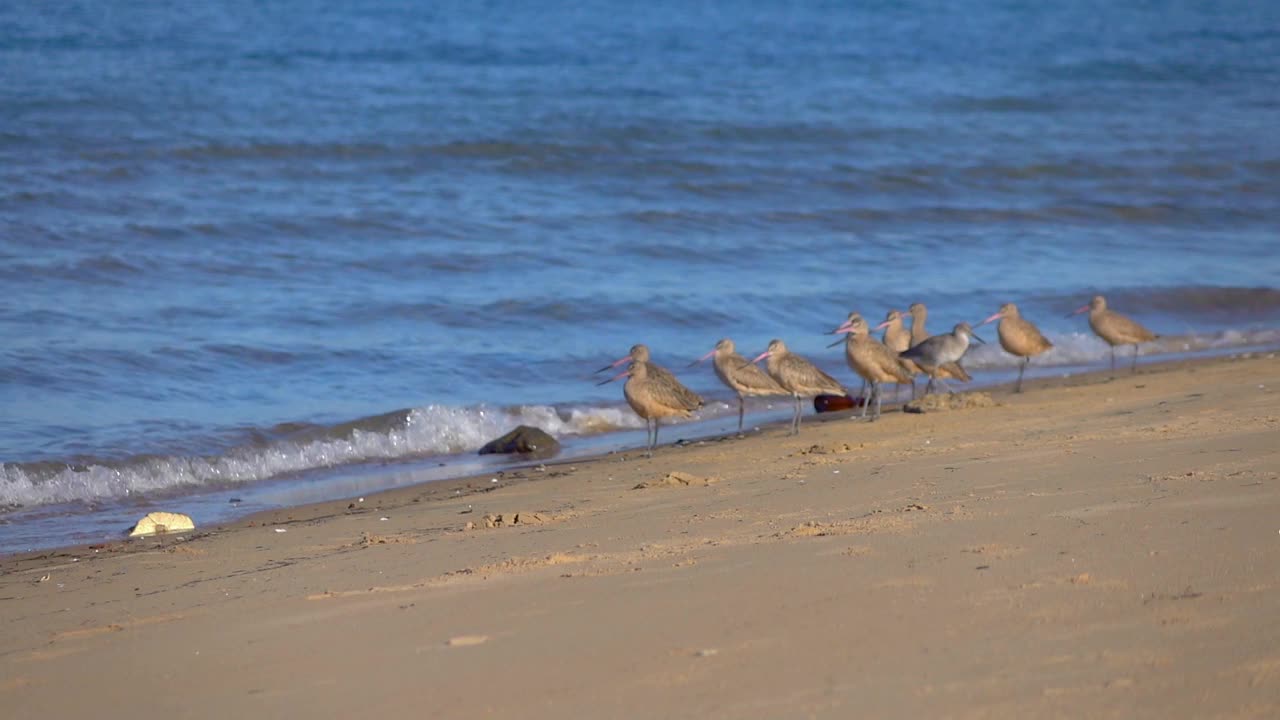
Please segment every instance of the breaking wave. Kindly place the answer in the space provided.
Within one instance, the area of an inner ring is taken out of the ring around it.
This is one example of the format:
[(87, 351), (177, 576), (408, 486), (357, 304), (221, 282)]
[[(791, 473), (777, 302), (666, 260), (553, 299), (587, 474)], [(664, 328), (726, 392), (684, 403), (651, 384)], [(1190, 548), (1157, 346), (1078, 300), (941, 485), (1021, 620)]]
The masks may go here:
[(588, 435), (643, 426), (643, 421), (623, 407), (557, 407), (541, 405), (506, 408), (430, 406), (398, 411), (336, 425), (289, 424), (255, 432), (253, 440), (221, 454), (209, 456), (137, 456), (118, 461), (92, 459), (63, 462), (0, 463), (0, 506), (10, 508), (68, 502), (89, 502), (133, 497), (181, 488), (214, 488), (272, 479), (313, 470), (377, 462), (400, 462), (470, 451), (522, 424), (538, 426), (555, 437)]

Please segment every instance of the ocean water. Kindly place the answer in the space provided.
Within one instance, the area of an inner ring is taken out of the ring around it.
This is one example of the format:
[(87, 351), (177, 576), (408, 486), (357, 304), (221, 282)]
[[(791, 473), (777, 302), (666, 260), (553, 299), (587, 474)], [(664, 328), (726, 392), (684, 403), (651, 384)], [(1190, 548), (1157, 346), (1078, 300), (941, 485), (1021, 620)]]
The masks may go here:
[[(164, 507), (210, 523), (249, 511), (503, 466), (472, 454), (483, 442), (525, 421), (559, 436), (569, 456), (642, 443), (641, 422), (594, 372), (640, 341), (711, 401), (695, 421), (662, 431), (665, 441), (731, 428), (737, 408), (708, 368), (684, 368), (725, 335), (749, 353), (777, 337), (854, 384), (825, 333), (853, 309), (873, 318), (917, 300), (929, 304), (935, 333), (1015, 300), (1058, 346), (1032, 366), (1037, 374), (1074, 372), (1106, 364), (1110, 352), (1071, 311), (1098, 293), (1163, 336), (1143, 358), (1277, 347), (1280, 332), (1280, 4), (1263, 2), (993, 3), (588, 2), (534, 7), (524, 3), (147, 2), (72, 1), (0, 5), (0, 541), (0, 552), (115, 536), (143, 511)], [(1016, 363), (996, 347), (982, 347), (966, 361), (980, 383), (1007, 380)], [(785, 411), (785, 403), (756, 402), (754, 420)]]

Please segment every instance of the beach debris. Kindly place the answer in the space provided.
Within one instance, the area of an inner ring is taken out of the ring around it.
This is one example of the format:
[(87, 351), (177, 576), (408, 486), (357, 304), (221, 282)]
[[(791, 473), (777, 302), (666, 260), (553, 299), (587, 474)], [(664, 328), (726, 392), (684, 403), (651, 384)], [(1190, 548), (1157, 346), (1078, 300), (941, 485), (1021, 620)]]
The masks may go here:
[[(551, 521), (551, 517), (543, 513), (522, 511), (523, 512), (500, 514), (488, 513), (483, 516), (482, 521), (487, 528), (509, 527), (519, 525), (532, 525), (541, 524)], [(478, 525), (469, 520), (464, 527), (467, 530), (477, 529)]]
[(283, 528), (277, 527), (278, 528), (274, 528), (274, 532), (279, 533), (283, 533), (287, 532), (287, 528)]
[(711, 657), (717, 655), (719, 652), (719, 650), (715, 648), (706, 648), (698, 650), (694, 653), (696, 657)]
[(818, 454), (838, 454), (850, 452), (854, 449), (848, 442), (830, 446), (815, 444), (798, 451), (793, 454), (800, 456)]
[(539, 428), (525, 425), (521, 425), (500, 437), (489, 442), (479, 449), (478, 454), (518, 454), (527, 459), (541, 459), (551, 457), (559, 453), (561, 444), (553, 437)]
[(860, 396), (856, 398), (850, 395), (819, 394), (812, 399), (816, 413), (833, 412), (847, 410), (865, 405), (865, 398)]
[(43, 583), (49, 581), (51, 578), (51, 574), (45, 574), (38, 579), (36, 583)]
[(129, 532), (129, 537), (141, 537), (159, 534), (181, 532), (195, 529), (193, 520), (188, 516), (183, 514), (166, 512), (151, 512), (138, 521)]
[(920, 413), (988, 407), (999, 405), (987, 392), (966, 392), (947, 394), (931, 394), (912, 401), (903, 406), (903, 411), (910, 413)]
[(486, 642), (490, 638), (485, 635), (465, 635), (449, 638), (445, 644), (449, 647), (463, 647), (480, 645)]
[(656, 487), (673, 487), (706, 486), (720, 482), (721, 478), (712, 476), (704, 477), (678, 471), (673, 471), (666, 474), (662, 479), (653, 481), (644, 481), (634, 486), (633, 489), (644, 489)]

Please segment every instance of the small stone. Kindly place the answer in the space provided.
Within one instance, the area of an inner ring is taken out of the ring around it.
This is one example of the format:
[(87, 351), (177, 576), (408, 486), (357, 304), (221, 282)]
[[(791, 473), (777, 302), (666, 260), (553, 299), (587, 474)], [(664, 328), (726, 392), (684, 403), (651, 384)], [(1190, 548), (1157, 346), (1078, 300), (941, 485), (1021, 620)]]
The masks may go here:
[(559, 453), (561, 444), (553, 437), (541, 429), (525, 425), (521, 425), (508, 433), (486, 444), (479, 450), (479, 454), (518, 454), (526, 458), (539, 459), (551, 457)]

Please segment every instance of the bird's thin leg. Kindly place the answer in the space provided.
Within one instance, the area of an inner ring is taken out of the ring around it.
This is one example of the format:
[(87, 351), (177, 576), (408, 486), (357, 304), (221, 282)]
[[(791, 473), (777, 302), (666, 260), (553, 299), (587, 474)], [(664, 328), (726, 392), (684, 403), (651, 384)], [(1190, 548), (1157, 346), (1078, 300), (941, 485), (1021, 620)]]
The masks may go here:
[(937, 380), (941, 385), (947, 392), (949, 394), (955, 394), (954, 390), (950, 388), (943, 378), (939, 377)]
[(925, 389), (925, 396), (927, 396), (933, 392), (935, 387), (935, 379), (934, 375), (930, 374), (928, 382)]
[(874, 420), (879, 419), (881, 412), (883, 387), (881, 383), (873, 383), (873, 392), (876, 402), (876, 406), (874, 414), (872, 418)]
[[(866, 395), (864, 390), (862, 398), (863, 402), (862, 411), (860, 414), (860, 419), (864, 419), (867, 417), (868, 409), (871, 404), (871, 400), (874, 398), (876, 385), (871, 383), (871, 395)], [(864, 379), (864, 388), (866, 383)]]
[(1029, 358), (1024, 357), (1021, 362), (1019, 368), (1019, 375), (1014, 392), (1019, 394), (1022, 390), (1022, 385), (1023, 375), (1026, 367), (1029, 362)]
[(1138, 355), (1138, 351), (1139, 349), (1138, 344), (1135, 343), (1133, 347), (1133, 356), (1132, 360), (1131, 373), (1136, 372), (1136, 362)]
[(797, 395), (794, 396), (794, 409), (793, 426), (792, 435), (798, 435), (802, 411), (800, 397)]
[(917, 391), (915, 379), (914, 375), (912, 375), (910, 384), (911, 386), (911, 399), (915, 400), (917, 396)]
[(1111, 346), (1110, 353), (1111, 351), (1111, 372), (1114, 373), (1115, 369), (1115, 351), (1114, 346)]
[(739, 417), (738, 434), (743, 435), (744, 417), (744, 400), (743, 396), (739, 395)]

